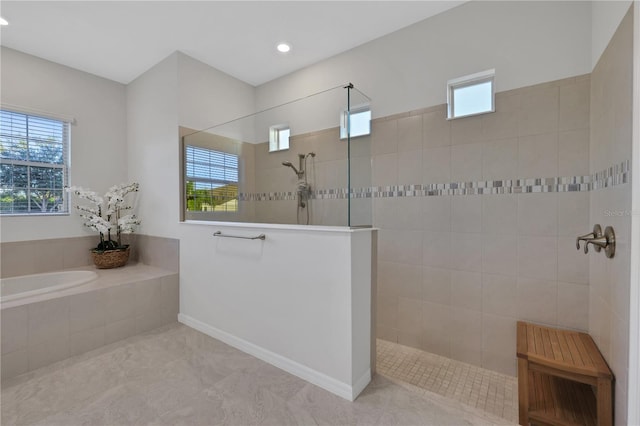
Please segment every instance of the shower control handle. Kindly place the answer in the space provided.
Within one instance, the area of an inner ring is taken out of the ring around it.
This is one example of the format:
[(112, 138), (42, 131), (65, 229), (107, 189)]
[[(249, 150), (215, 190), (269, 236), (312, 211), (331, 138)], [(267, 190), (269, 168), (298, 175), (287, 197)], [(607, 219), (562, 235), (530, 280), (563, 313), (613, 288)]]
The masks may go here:
[[(579, 251), (580, 247), (580, 241), (585, 241), (585, 253), (587, 253), (587, 245), (588, 241), (600, 238), (603, 236), (601, 225), (597, 224), (593, 226), (593, 231), (590, 233), (576, 238), (576, 247)], [(601, 246), (595, 245), (595, 249), (598, 253), (601, 250)]]

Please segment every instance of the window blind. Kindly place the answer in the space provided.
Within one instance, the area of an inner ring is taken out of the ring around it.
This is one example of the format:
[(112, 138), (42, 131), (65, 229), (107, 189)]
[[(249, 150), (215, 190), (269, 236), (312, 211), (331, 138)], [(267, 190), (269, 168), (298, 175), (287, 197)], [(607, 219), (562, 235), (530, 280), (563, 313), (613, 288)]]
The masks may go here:
[(230, 212), (237, 211), (239, 164), (237, 155), (195, 146), (185, 145), (185, 169), (186, 201), (187, 211), (225, 211)]
[(62, 121), (5, 110), (0, 110), (0, 214), (63, 213), (68, 211), (67, 197), (64, 189), (68, 182), (69, 144), (69, 123)]

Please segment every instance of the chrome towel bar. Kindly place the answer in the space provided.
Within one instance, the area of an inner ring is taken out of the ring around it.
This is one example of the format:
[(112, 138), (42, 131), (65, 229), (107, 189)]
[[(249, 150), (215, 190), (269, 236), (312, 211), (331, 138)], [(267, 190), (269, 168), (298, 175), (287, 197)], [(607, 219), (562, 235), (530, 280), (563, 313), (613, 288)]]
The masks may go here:
[(265, 234), (261, 234), (257, 236), (253, 237), (238, 236), (232, 235), (225, 235), (220, 231), (218, 231), (213, 234), (214, 237), (235, 238), (239, 239), (258, 240), (263, 240), (267, 239)]

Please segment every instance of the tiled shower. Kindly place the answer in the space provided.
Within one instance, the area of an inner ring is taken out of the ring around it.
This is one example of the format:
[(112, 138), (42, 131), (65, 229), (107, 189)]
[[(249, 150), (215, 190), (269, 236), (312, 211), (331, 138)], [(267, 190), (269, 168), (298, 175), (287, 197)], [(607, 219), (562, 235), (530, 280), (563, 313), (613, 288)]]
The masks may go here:
[[(616, 419), (626, 419), (626, 384), (628, 357), (628, 322), (630, 202), (632, 25), (630, 10), (592, 73), (496, 93), (496, 113), (447, 121), (445, 105), (382, 118), (373, 121), (372, 140), (373, 187), (377, 189), (374, 200), (374, 226), (379, 227), (377, 333), (380, 338), (514, 376), (516, 372), (516, 319), (590, 332), (619, 380), (616, 386)], [(613, 260), (592, 252), (587, 255), (576, 249), (576, 237), (589, 232), (596, 223), (613, 226), (622, 237), (621, 250)]]

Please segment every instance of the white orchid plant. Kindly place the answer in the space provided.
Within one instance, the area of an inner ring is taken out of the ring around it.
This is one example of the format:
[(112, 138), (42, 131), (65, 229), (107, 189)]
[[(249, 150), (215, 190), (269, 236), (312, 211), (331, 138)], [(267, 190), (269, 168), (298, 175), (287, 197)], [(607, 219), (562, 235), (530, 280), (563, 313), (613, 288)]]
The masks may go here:
[[(127, 245), (122, 245), (121, 234), (133, 233), (141, 221), (133, 214), (122, 215), (122, 213), (132, 209), (132, 206), (125, 204), (125, 197), (129, 194), (138, 191), (139, 184), (134, 182), (129, 184), (116, 185), (109, 188), (104, 197), (99, 196), (96, 192), (75, 186), (70, 187), (66, 190), (81, 199), (87, 200), (89, 204), (79, 204), (74, 206), (85, 221), (85, 226), (99, 233), (100, 237), (100, 242), (94, 251), (120, 250), (126, 249)], [(112, 240), (112, 232), (115, 228), (116, 241)]]

